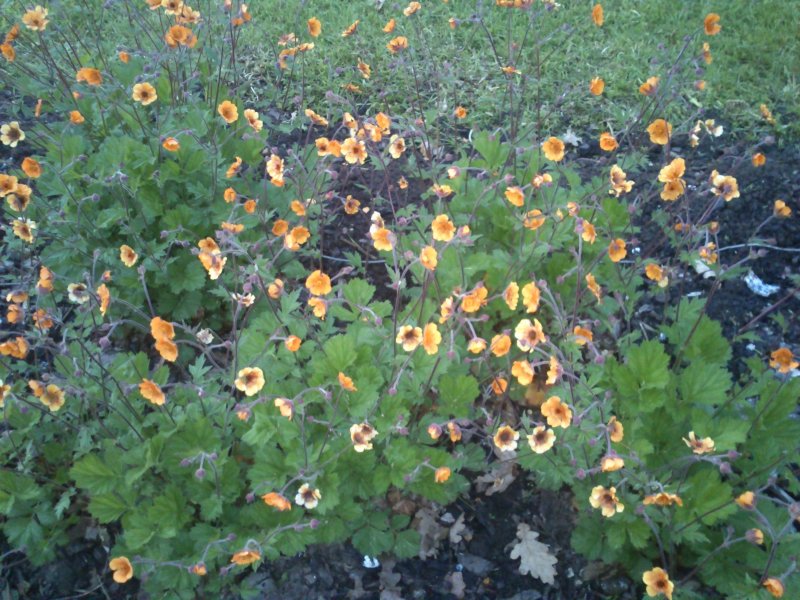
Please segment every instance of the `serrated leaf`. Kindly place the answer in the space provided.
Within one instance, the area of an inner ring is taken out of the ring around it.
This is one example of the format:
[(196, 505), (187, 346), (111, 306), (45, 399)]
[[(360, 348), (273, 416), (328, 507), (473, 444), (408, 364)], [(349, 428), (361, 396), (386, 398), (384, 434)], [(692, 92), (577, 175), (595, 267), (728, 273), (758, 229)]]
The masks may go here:
[(101, 523), (108, 523), (119, 519), (128, 509), (128, 505), (115, 494), (102, 494), (91, 498), (89, 505), (89, 513)]
[(440, 410), (444, 413), (456, 416), (466, 416), (473, 402), (479, 394), (479, 387), (477, 381), (474, 377), (467, 375), (452, 375), (448, 374), (441, 377), (438, 383)]
[(119, 484), (121, 478), (117, 471), (110, 466), (106, 464), (95, 454), (88, 454), (74, 464), (70, 472), (71, 477), (75, 480), (77, 486), (88, 491), (91, 495), (107, 493), (113, 491)]

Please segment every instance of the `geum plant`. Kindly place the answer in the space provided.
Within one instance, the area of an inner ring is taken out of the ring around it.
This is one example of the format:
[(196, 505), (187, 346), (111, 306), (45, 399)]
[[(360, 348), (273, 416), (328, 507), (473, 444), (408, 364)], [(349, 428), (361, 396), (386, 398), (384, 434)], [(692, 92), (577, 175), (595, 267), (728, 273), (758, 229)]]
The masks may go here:
[[(251, 20), (247, 5), (228, 2), (201, 13), (178, 1), (149, 1), (125, 8), (128, 25), (144, 34), (110, 59), (70, 35), (70, 21), (34, 6), (6, 37), (31, 59), (10, 62), (31, 77), (29, 97), (49, 99), (23, 108), (21, 121), (3, 125), (3, 142), (26, 155), (0, 182), (7, 205), (9, 252), (16, 269), (6, 280), (8, 309), (1, 346), (5, 465), (0, 477), (4, 535), (35, 563), (46, 563), (88, 516), (103, 525), (114, 582), (138, 578), (150, 593), (214, 593), (240, 586), (242, 568), (317, 544), (348, 540), (363, 554), (417, 555), (421, 540), (399, 498), (420, 506), (453, 502), (481, 474), (525, 473), (537, 486), (571, 489), (580, 508), (573, 546), (589, 558), (620, 563), (644, 584), (648, 596), (703, 597), (707, 586), (731, 597), (780, 596), (794, 574), (797, 481), (789, 468), (800, 431), (793, 415), (800, 384), (786, 375), (798, 366), (788, 347), (748, 361), (749, 377), (735, 382), (729, 372), (730, 346), (700, 300), (666, 303), (662, 318), (639, 324), (637, 310), (644, 294), (667, 294), (687, 268), (702, 264), (722, 281), (742, 265), (722, 265), (713, 216), (740, 195), (736, 178), (714, 171), (689, 185), (685, 157), (672, 156), (671, 143), (679, 128), (699, 144), (719, 131), (713, 121), (673, 125), (666, 119), (674, 89), (686, 84), (699, 34), (692, 34), (668, 71), (641, 84), (642, 112), (621, 132), (599, 136), (603, 156), (589, 177), (570, 166), (568, 144), (517, 107), (512, 128), (494, 133), (474, 131), (469, 145), (447, 134), (469, 113), (460, 105), (439, 124), (416, 102), (408, 109), (362, 110), (355, 90), (329, 94), (327, 108), (304, 106), (303, 140), (278, 148), (256, 110), (236, 99), (234, 70), (237, 32)], [(415, 1), (381, 30), (387, 53), (412, 75), (433, 70), (422, 51), (424, 8)], [(471, 24), (483, 30), (510, 103), (527, 86), (525, 39), (501, 56), (495, 35), (477, 16)], [(311, 16), (304, 36), (285, 35), (276, 51), (276, 70), (286, 71), (311, 58), (323, 24)], [(637, 252), (641, 209), (655, 203), (659, 232), (677, 252), (667, 263)], [(331, 225), (344, 222), (363, 227), (364, 244), (340, 257), (332, 255)], [(555, 3), (497, 2), (502, 7), (542, 28)], [(627, 173), (645, 165), (639, 147), (661, 148), (659, 176), (635, 182)], [(571, 93), (600, 98), (606, 85), (599, 76)], [(603, 8), (596, 4), (585, 27), (603, 27)], [(356, 23), (339, 35), (342, 45), (365, 33)], [(718, 16), (705, 19), (705, 34), (719, 33)], [(377, 190), (366, 186), (368, 170), (380, 182)], [(368, 267), (386, 265), (377, 278)]]

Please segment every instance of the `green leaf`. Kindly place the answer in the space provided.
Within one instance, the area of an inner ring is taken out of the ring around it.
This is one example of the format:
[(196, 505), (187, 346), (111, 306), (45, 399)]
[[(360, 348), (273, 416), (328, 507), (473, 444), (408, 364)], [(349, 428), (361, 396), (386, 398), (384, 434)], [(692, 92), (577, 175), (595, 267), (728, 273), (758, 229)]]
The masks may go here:
[(452, 375), (448, 374), (440, 378), (438, 385), (440, 408), (441, 412), (454, 416), (462, 417), (467, 415), (472, 404), (479, 394), (479, 388), (477, 380), (474, 377), (466, 375)]
[(116, 489), (120, 482), (120, 478), (119, 471), (106, 464), (95, 454), (88, 454), (74, 464), (70, 472), (71, 477), (75, 480), (77, 486), (88, 491), (91, 495), (108, 493)]
[(119, 519), (128, 509), (128, 505), (115, 494), (102, 494), (92, 498), (89, 504), (89, 512), (101, 523), (108, 523)]
[(680, 394), (687, 406), (700, 404), (711, 405), (718, 405), (724, 402), (731, 384), (731, 378), (726, 368), (720, 365), (701, 361), (694, 361), (681, 373), (678, 382)]
[(357, 354), (354, 341), (351, 337), (343, 335), (339, 335), (330, 338), (323, 346), (323, 350), (333, 371), (339, 371), (346, 372), (348, 367), (356, 360)]
[(375, 287), (372, 285), (361, 279), (353, 279), (344, 286), (343, 293), (346, 300), (352, 304), (360, 306), (366, 306), (375, 294)]

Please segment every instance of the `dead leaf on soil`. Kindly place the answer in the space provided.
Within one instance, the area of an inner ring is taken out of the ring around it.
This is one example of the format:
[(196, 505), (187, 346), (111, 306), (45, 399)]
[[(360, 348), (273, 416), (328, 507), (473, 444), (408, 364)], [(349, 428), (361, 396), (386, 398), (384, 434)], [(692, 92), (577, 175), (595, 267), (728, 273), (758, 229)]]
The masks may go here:
[(476, 478), (475, 485), (478, 492), (482, 492), (489, 496), (496, 493), (505, 491), (513, 482), (517, 476), (513, 473), (516, 460), (506, 460), (496, 463), (491, 471)]
[(446, 576), (445, 580), (449, 582), (451, 587), (450, 592), (452, 594), (459, 599), (463, 599), (465, 595), (466, 586), (461, 572), (455, 571)]
[(398, 585), (401, 579), (401, 575), (393, 572), (396, 561), (389, 559), (385, 559), (382, 564), (382, 568), (379, 577), (379, 582), (381, 589), (380, 600), (403, 600), (402, 591)]
[(520, 540), (511, 548), (510, 559), (521, 559), (519, 570), (521, 574), (529, 574), (549, 585), (553, 585), (556, 572), (555, 567), (557, 560), (550, 552), (548, 546), (538, 541), (538, 532), (532, 531), (527, 524), (519, 523), (517, 531), (517, 536)]
[(448, 529), (442, 526), (438, 521), (439, 517), (436, 511), (430, 507), (423, 507), (416, 512), (413, 524), (420, 536), (420, 544), (419, 557), (422, 559), (437, 555), (439, 543), (448, 536)]
[(454, 545), (460, 543), (464, 537), (465, 538), (470, 539), (472, 534), (471, 530), (467, 528), (464, 522), (464, 513), (462, 513), (449, 529), (449, 542)]

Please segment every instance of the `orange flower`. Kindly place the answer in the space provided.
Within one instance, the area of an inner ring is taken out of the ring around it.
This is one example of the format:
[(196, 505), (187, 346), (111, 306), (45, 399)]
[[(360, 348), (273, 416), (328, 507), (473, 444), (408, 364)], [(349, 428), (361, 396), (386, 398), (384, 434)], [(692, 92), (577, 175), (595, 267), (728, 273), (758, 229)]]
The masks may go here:
[(540, 409), (543, 416), (546, 417), (549, 427), (561, 427), (565, 429), (569, 427), (572, 419), (572, 410), (565, 404), (561, 400), (558, 396), (551, 396), (543, 403)]
[(360, 22), (360, 19), (355, 21), (342, 32), (341, 37), (350, 37), (355, 33)]
[(78, 70), (76, 76), (76, 81), (80, 82), (83, 81), (92, 86), (99, 86), (102, 82), (102, 77), (100, 71), (95, 68), (89, 68), (85, 67)]
[(542, 343), (546, 341), (542, 326), (538, 319), (534, 319), (533, 323), (528, 319), (524, 319), (519, 322), (515, 329), (515, 337), (517, 341), (517, 345), (519, 349), (525, 352), (530, 352), (535, 348), (538, 343)]
[[(25, 157), (22, 162), (21, 167), (24, 173), (30, 178), (37, 178), (41, 176), (42, 170), (40, 164), (34, 158), (30, 157)], [(0, 195), (4, 195), (1, 189), (0, 191)], [(0, 178), (3, 177), (1, 174)]]
[(616, 495), (616, 487), (605, 488), (604, 486), (595, 486), (592, 490), (589, 500), (592, 507), (601, 509), (601, 513), (604, 517), (609, 518), (624, 510), (624, 505), (620, 502)]
[(286, 348), (291, 352), (297, 352), (302, 344), (302, 339), (295, 335), (290, 335), (285, 339), (284, 343)]
[(396, 135), (392, 135), (390, 139), (389, 151), (391, 156), (395, 159), (398, 159), (402, 155), (406, 148), (404, 139)]
[(263, 371), (258, 367), (248, 367), (240, 370), (235, 381), (235, 385), (238, 390), (243, 392), (249, 397), (259, 393), (264, 386), (265, 382)]
[(370, 233), (375, 249), (381, 251), (391, 251), (394, 246), (394, 236), (391, 231), (385, 228), (381, 227)]
[(403, 11), (404, 16), (408, 17), (414, 14), (421, 9), (421, 4), (417, 1), (412, 1)]
[(576, 336), (575, 343), (580, 346), (586, 345), (589, 342), (593, 341), (593, 335), (592, 331), (584, 327), (576, 326), (573, 330), (573, 334)]
[(455, 312), (454, 301), (452, 295), (443, 301), (440, 307), (440, 314), (439, 323), (442, 324), (451, 318)]
[(452, 443), (458, 442), (462, 437), (462, 432), (458, 424), (453, 421), (449, 421), (447, 424), (448, 431), (449, 433), (449, 437)]
[(454, 111), (454, 117), (458, 119), (463, 119), (467, 117), (468, 112), (466, 108), (462, 106), (457, 106)]
[(56, 412), (65, 404), (65, 396), (63, 391), (57, 386), (53, 384), (49, 384), (41, 392), (41, 394), (37, 394), (41, 402), (47, 406), (51, 412)]
[(324, 299), (315, 297), (311, 297), (308, 301), (308, 305), (313, 309), (313, 314), (318, 318), (324, 320), (326, 316), (327, 310), (327, 303)]
[(402, 36), (398, 36), (389, 41), (386, 46), (390, 53), (395, 54), (399, 52), (408, 48), (408, 41), (406, 37)]
[(563, 160), (565, 152), (565, 145), (563, 141), (556, 137), (551, 137), (542, 144), (542, 148), (546, 158), (549, 160), (556, 162)]
[(263, 121), (259, 117), (259, 113), (252, 109), (245, 109), (244, 112), (245, 119), (247, 120), (249, 125), (254, 131), (259, 132), (263, 129)]
[(674, 589), (674, 585), (670, 580), (666, 571), (659, 567), (656, 567), (651, 570), (647, 571), (643, 575), (643, 581), (646, 585), (646, 592), (649, 597), (655, 597), (662, 594), (669, 600), (672, 600), (672, 594)]
[(219, 114), (228, 124), (232, 124), (238, 120), (238, 110), (235, 104), (228, 100), (224, 100), (217, 108)]
[(619, 470), (624, 467), (624, 460), (616, 454), (612, 453), (605, 456), (601, 459), (601, 472), (614, 472)]
[(762, 582), (762, 586), (775, 598), (782, 598), (785, 592), (785, 587), (783, 583), (780, 579), (773, 577), (768, 577)]
[(520, 385), (524, 386), (528, 385), (533, 381), (534, 375), (533, 369), (528, 361), (513, 361), (511, 373), (517, 380)]
[(310, 292), (312, 294), (316, 296), (323, 296), (329, 294), (332, 289), (330, 277), (320, 270), (316, 270), (309, 275), (306, 280), (305, 285)]
[(671, 506), (676, 503), (679, 506), (683, 506), (683, 501), (678, 495), (664, 492), (658, 492), (660, 493), (646, 496), (643, 501), (643, 505)]
[(530, 282), (524, 286), (522, 290), (523, 304), (525, 305), (527, 313), (533, 313), (537, 312), (540, 301), (541, 293), (535, 282)]
[(0, 174), (0, 197), (4, 197), (10, 194), (14, 194), (18, 189), (18, 177), (12, 176), (5, 174)]
[(503, 293), (503, 298), (507, 305), (509, 309), (516, 310), (518, 302), (519, 296), (519, 285), (515, 282), (511, 282), (506, 288)]
[(399, 328), (396, 338), (396, 343), (402, 345), (403, 349), (408, 352), (414, 351), (423, 341), (423, 332), (421, 328), (408, 325), (404, 325)]
[(162, 147), (169, 152), (177, 152), (180, 148), (180, 143), (176, 138), (172, 137), (168, 137), (163, 140)]
[(720, 17), (717, 13), (709, 13), (704, 19), (704, 30), (706, 34), (710, 36), (717, 35), (721, 30), (721, 26), (719, 25)]
[(597, 96), (601, 96), (604, 90), (605, 84), (603, 79), (598, 77), (594, 77), (590, 82), (589, 89), (591, 94)]
[(777, 369), (779, 373), (786, 374), (799, 367), (800, 367), (800, 363), (794, 359), (793, 354), (790, 349), (786, 347), (782, 347), (772, 352), (769, 364), (771, 368)]
[(113, 572), (113, 580), (118, 583), (123, 584), (130, 580), (134, 574), (133, 568), (131, 563), (127, 557), (121, 556), (112, 559), (109, 563), (109, 567)]
[(616, 416), (612, 416), (607, 424), (607, 428), (609, 435), (610, 440), (615, 443), (618, 443), (622, 441), (624, 437), (624, 428), (621, 422), (617, 420)]
[(279, 398), (274, 398), (274, 406), (279, 409), (281, 416), (282, 416), (290, 420), (292, 419), (294, 410), (294, 405), (292, 401), (286, 398)]
[(757, 168), (763, 166), (766, 162), (766, 157), (763, 153), (759, 152), (752, 155), (752, 162), (753, 166)]
[(691, 448), (694, 454), (700, 455), (714, 451), (715, 444), (712, 438), (705, 438), (697, 439), (694, 431), (690, 431), (688, 435), (689, 439), (683, 438), (683, 440), (687, 446)]
[(111, 298), (110, 293), (106, 285), (103, 283), (98, 287), (96, 291), (98, 295), (100, 303), (99, 305), (99, 309), (102, 316), (105, 316), (110, 304)]
[(517, 207), (522, 207), (524, 204), (525, 198), (523, 190), (517, 186), (513, 186), (506, 189), (504, 194), (507, 200), (513, 205)]
[(392, 17), (381, 30), (385, 33), (391, 33), (394, 31), (396, 24), (396, 20)]
[(129, 52), (121, 51), (118, 53), (118, 57), (120, 61), (126, 64), (129, 62), (130, 58)]
[(664, 271), (657, 263), (650, 263), (645, 268), (645, 273), (648, 279), (655, 282), (662, 288), (668, 285), (669, 280)]
[(617, 238), (610, 243), (608, 250), (608, 255), (612, 262), (617, 263), (624, 259), (627, 255), (626, 244), (624, 240)]
[(261, 496), (265, 504), (274, 508), (281, 512), (291, 510), (291, 505), (290, 501), (280, 494), (276, 492), (270, 492)]
[(654, 76), (647, 79), (639, 88), (639, 92), (644, 95), (651, 96), (655, 94), (657, 90), (660, 78), (656, 76)]
[(155, 405), (165, 405), (165, 395), (159, 385), (148, 379), (144, 379), (139, 385), (140, 394), (148, 401)]
[(261, 556), (259, 552), (254, 550), (243, 550), (233, 554), (230, 562), (241, 566), (245, 566), (253, 563), (260, 560)]
[(438, 263), (438, 255), (436, 249), (432, 246), (425, 246), (422, 250), (420, 254), (420, 262), (424, 268), (430, 271), (434, 271)]
[(603, 132), (600, 136), (599, 141), (600, 148), (604, 151), (611, 152), (618, 148), (618, 143), (615, 137), (611, 133), (607, 132)]
[(714, 195), (723, 197), (726, 202), (731, 201), (732, 199), (740, 197), (737, 180), (731, 176), (720, 175), (716, 170), (713, 170), (710, 178), (711, 190)]
[(165, 41), (170, 48), (176, 48), (179, 44), (191, 48), (192, 48), (196, 45), (197, 39), (189, 28), (177, 24), (172, 26), (171, 26), (165, 35)]
[(219, 247), (213, 239), (208, 237), (197, 243), (200, 250), (198, 257), (201, 263), (207, 271), (211, 280), (218, 279), (228, 259), (222, 256)]
[(493, 437), (494, 444), (501, 452), (510, 452), (516, 450), (519, 437), (519, 433), (507, 425), (502, 425), (497, 431)]
[(592, 20), (595, 25), (599, 27), (603, 26), (604, 20), (604, 14), (602, 4), (598, 3), (593, 6), (592, 11)]
[(450, 468), (446, 467), (440, 467), (435, 470), (434, 477), (434, 481), (437, 483), (444, 483), (451, 477), (451, 472)]
[(672, 125), (663, 119), (655, 119), (647, 128), (648, 133), (652, 143), (660, 145), (666, 145), (669, 141), (672, 131)]
[(22, 20), (25, 25), (30, 29), (36, 31), (44, 31), (49, 21), (47, 20), (48, 10), (39, 5), (38, 5), (33, 9), (29, 10), (23, 15)]
[(431, 225), (434, 240), (439, 241), (448, 242), (453, 239), (456, 229), (454, 225), (447, 215), (438, 215), (433, 221)]
[(476, 312), (487, 303), (488, 291), (483, 285), (478, 285), (475, 289), (464, 295), (461, 301), (461, 308), (464, 312), (471, 313)]
[(81, 113), (78, 110), (74, 110), (69, 113), (71, 123), (76, 124), (81, 124), (85, 122), (85, 119)]
[(425, 351), (429, 355), (433, 355), (437, 353), (440, 342), (441, 344), (442, 337), (435, 323), (427, 323), (423, 330), (422, 339), (422, 345)]
[(357, 389), (353, 382), (352, 378), (349, 377), (342, 372), (338, 372), (338, 380), (342, 388), (347, 391), (353, 392), (357, 391)]
[(589, 273), (585, 276), (587, 287), (597, 299), (598, 303), (602, 301), (602, 289), (597, 282), (593, 274)]
[(364, 143), (356, 138), (350, 137), (341, 144), (341, 151), (346, 161), (350, 164), (364, 164), (368, 155)]
[(493, 337), (490, 344), (490, 351), (497, 357), (501, 357), (507, 354), (511, 348), (511, 338), (506, 334), (498, 334)]
[(307, 20), (307, 26), (309, 34), (313, 37), (317, 37), (321, 34), (322, 26), (320, 21), (315, 17), (313, 17)]
[(755, 508), (757, 500), (754, 492), (750, 491), (746, 491), (735, 499), (735, 503), (741, 508), (748, 510), (752, 510)]
[(27, 355), (29, 348), (27, 341), (22, 336), (18, 336), (13, 340), (8, 340), (0, 344), (0, 355), (13, 357), (19, 359), (24, 359)]

